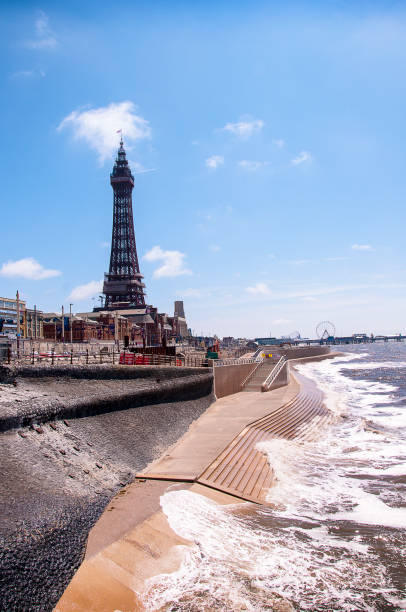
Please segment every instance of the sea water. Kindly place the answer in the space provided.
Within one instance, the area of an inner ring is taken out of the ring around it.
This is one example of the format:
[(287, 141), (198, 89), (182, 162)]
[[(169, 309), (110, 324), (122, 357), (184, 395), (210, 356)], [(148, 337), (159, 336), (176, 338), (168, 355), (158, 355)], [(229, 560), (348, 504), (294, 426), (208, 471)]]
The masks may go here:
[(276, 483), (268, 492), (269, 507), (246, 504), (223, 506), (188, 490), (169, 491), (161, 497), (161, 506), (174, 532), (194, 543), (184, 548), (182, 565), (177, 572), (150, 579), (144, 598), (148, 610), (226, 611), (301, 610), (322, 611), (345, 610), (406, 610), (405, 576), (406, 546), (406, 345), (400, 342), (343, 347), (344, 356), (297, 366), (300, 373), (314, 380), (325, 395), (325, 403), (334, 416), (333, 423), (319, 430), (312, 441), (275, 439), (259, 445), (275, 471)]

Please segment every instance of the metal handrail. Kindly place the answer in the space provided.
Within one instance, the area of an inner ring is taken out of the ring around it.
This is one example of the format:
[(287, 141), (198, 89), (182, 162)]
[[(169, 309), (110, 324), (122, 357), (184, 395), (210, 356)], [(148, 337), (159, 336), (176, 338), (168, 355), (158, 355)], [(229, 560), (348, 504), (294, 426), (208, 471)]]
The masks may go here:
[[(241, 388), (243, 388), (258, 368), (263, 362), (264, 361), (262, 357), (260, 362), (259, 360), (254, 368), (243, 381), (241, 384)], [(254, 362), (257, 361), (256, 359)]]
[(268, 391), (270, 387), (284, 367), (287, 362), (286, 356), (282, 356), (271, 371), (261, 386), (261, 391)]

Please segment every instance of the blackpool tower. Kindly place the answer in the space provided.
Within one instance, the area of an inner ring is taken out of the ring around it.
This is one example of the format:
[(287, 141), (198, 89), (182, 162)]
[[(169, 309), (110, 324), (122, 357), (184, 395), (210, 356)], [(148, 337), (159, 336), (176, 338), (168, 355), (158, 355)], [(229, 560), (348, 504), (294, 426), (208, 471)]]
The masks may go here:
[(110, 179), (114, 194), (113, 223), (109, 272), (105, 276), (103, 287), (103, 293), (105, 297), (105, 308), (114, 310), (128, 308), (145, 307), (145, 298), (143, 276), (140, 272), (136, 247), (132, 206), (132, 192), (134, 185), (134, 178), (130, 170), (121, 138), (117, 156)]

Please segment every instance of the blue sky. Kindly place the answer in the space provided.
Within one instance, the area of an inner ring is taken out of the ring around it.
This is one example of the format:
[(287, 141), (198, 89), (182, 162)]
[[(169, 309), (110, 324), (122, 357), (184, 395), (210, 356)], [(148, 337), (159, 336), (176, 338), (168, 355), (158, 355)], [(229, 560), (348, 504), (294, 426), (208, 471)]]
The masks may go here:
[(293, 332), (313, 336), (318, 321), (333, 320), (338, 333), (406, 333), (405, 195), (406, 9), (403, 2), (136, 2), (16, 2), (1, 5), (0, 33), (2, 94), (0, 119), (2, 136), (1, 195), (0, 295), (13, 296), (17, 288), (30, 304), (48, 311), (73, 302), (75, 312), (90, 309), (99, 294), (100, 282), (108, 267), (112, 217), (112, 192), (108, 180), (118, 142), (116, 130), (123, 128), (127, 152), (135, 177), (133, 200), (137, 246), (149, 302), (170, 313), (175, 299), (184, 299), (189, 325), (197, 332), (250, 337)]

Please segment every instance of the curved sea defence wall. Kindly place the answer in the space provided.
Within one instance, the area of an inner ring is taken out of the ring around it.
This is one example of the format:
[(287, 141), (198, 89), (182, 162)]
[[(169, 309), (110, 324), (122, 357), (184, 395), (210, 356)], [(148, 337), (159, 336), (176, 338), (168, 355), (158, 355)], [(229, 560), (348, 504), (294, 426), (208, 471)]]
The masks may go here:
[(212, 373), (206, 369), (109, 366), (57, 366), (53, 368), (29, 367), (16, 369), (2, 368), (3, 381), (9, 379), (9, 384), (0, 384), (1, 427), (0, 446), (2, 465), (0, 480), (4, 500), (2, 508), (4, 517), (0, 527), (0, 609), (10, 611), (32, 610), (45, 612), (53, 608), (83, 558), (88, 532), (112, 497), (134, 479), (135, 474), (159, 456), (185, 433), (189, 427), (212, 403)]
[[(37, 424), (41, 424), (57, 419), (79, 418), (130, 407), (193, 399), (210, 393), (212, 385), (212, 373), (207, 368), (110, 366), (71, 366), (63, 365), (50, 367), (26, 366), (14, 368), (2, 367), (0, 371), (0, 380), (14, 384), (12, 393), (3, 392), (1, 398), (0, 431)], [(8, 394), (9, 402), (2, 401)]]

